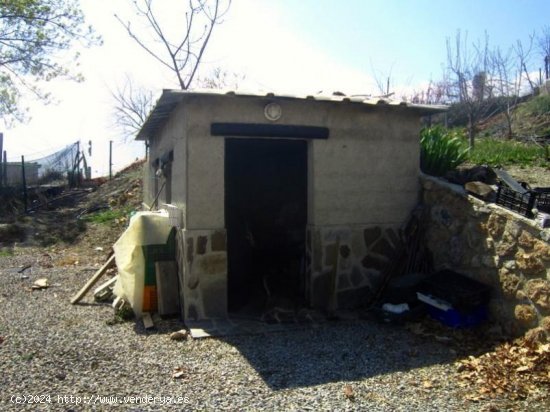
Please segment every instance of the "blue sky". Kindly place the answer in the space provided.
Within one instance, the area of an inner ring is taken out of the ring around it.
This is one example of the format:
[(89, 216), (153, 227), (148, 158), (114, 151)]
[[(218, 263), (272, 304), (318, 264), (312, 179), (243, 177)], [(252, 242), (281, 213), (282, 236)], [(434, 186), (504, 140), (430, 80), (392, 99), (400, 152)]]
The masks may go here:
[[(306, 94), (340, 91), (350, 94), (378, 94), (375, 77), (384, 80), (391, 72), (393, 88), (397, 98), (440, 78), (446, 58), (445, 41), (460, 29), (472, 41), (482, 38), (486, 30), (492, 44), (507, 48), (519, 39), (525, 42), (530, 33), (550, 24), (550, 1), (438, 0), (233, 0), (233, 4), (224, 24), (216, 28), (204, 60), (202, 76), (217, 66), (246, 76), (239, 87), (247, 91)], [(124, 142), (113, 126), (112, 105), (109, 89), (115, 89), (128, 74), (138, 83), (159, 93), (162, 88), (173, 88), (177, 85), (169, 73), (163, 70), (144, 52), (131, 41), (112, 14), (117, 13), (124, 18), (132, 15), (128, 0), (81, 0), (82, 6), (88, 20), (104, 38), (104, 46), (82, 51), (81, 70), (87, 81), (79, 84), (55, 80), (44, 87), (58, 99), (58, 104), (46, 106), (39, 102), (28, 101), (32, 122), (3, 130), (5, 138), (4, 146), (10, 159), (18, 159), (22, 153), (28, 158), (37, 157), (77, 140), (94, 142), (94, 156), (90, 161), (95, 176), (107, 173), (108, 140), (114, 140), (114, 165), (117, 170), (143, 154), (142, 144)], [(176, 31), (183, 0), (156, 0), (164, 9), (159, 18)]]
[(288, 29), (300, 34), (303, 39), (328, 51), (335, 58), (371, 73), (373, 69), (387, 75), (391, 72), (399, 83), (413, 83), (441, 77), (442, 67), (446, 60), (446, 38), (453, 38), (459, 28), (472, 41), (483, 38), (487, 31), (490, 43), (507, 48), (520, 39), (527, 42), (529, 34), (550, 23), (550, 1), (448, 0), (385, 0), (352, 0), (342, 1), (320, 0), (315, 2), (286, 0), (279, 3), (288, 20)]

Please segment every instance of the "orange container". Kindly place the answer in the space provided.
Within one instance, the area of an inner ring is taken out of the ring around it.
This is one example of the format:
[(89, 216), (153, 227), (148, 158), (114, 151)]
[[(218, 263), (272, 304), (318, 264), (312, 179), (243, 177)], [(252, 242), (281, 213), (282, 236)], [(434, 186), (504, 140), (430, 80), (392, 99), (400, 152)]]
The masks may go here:
[(158, 303), (157, 298), (157, 289), (156, 285), (144, 285), (143, 298), (142, 312), (156, 312)]

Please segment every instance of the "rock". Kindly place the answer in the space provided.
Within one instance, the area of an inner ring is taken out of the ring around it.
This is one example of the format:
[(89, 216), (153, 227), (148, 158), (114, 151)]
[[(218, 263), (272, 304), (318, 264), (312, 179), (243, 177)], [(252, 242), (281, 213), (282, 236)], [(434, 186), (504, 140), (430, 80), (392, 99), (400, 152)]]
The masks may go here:
[(550, 244), (540, 241), (535, 241), (533, 249), (534, 254), (538, 257), (544, 261), (550, 261)]
[(534, 245), (536, 240), (531, 234), (524, 230), (523, 230), (520, 235), (518, 239), (518, 243), (522, 248), (527, 249), (532, 249)]
[(65, 380), (66, 376), (66, 374), (62, 372), (59, 372), (55, 374), (55, 377), (59, 380)]
[(537, 318), (536, 312), (534, 308), (530, 305), (526, 304), (519, 304), (515, 306), (514, 313), (515, 318), (524, 326), (532, 326)]
[(482, 258), (482, 264), (487, 267), (492, 268), (497, 267), (498, 263), (498, 256), (494, 256), (484, 255)]
[(491, 167), (484, 165), (477, 165), (473, 167), (468, 169), (455, 170), (447, 173), (445, 177), (449, 182), (457, 184), (463, 185), (467, 182), (475, 181), (480, 183), (489, 184), (495, 184), (496, 182), (497, 176)]
[(501, 288), (504, 295), (508, 298), (514, 298), (521, 282), (521, 280), (517, 275), (511, 274), (506, 270), (501, 270), (499, 276)]
[(527, 297), (527, 296), (523, 290), (518, 290), (516, 294), (516, 299), (522, 301), (528, 298)]
[(545, 229), (540, 232), (540, 235), (541, 239), (547, 242), (550, 242), (550, 229)]
[[(482, 245), (483, 234), (480, 233), (476, 224), (472, 222), (468, 222), (465, 226), (462, 233), (462, 236), (465, 240), (469, 248), (474, 250), (478, 250)], [(485, 245), (486, 249), (491, 250), (494, 246), (494, 242), (492, 238), (489, 237), (485, 239)]]
[(516, 253), (516, 259), (517, 265), (519, 270), (523, 272), (524, 275), (531, 276), (543, 276), (546, 271), (545, 265), (539, 257), (534, 254)]
[(188, 372), (187, 368), (183, 367), (177, 367), (173, 369), (172, 378), (176, 379), (180, 379), (185, 378)]
[(186, 340), (188, 336), (188, 331), (184, 329), (182, 329), (182, 330), (170, 333), (170, 339), (173, 340), (177, 341)]
[(501, 236), (504, 231), (506, 223), (506, 218), (497, 214), (498, 213), (494, 213), (490, 215), (487, 224), (487, 230), (493, 238), (497, 238)]
[(516, 246), (515, 242), (511, 242), (504, 240), (496, 247), (496, 254), (501, 257), (510, 256), (514, 254), (516, 250)]
[(542, 327), (535, 327), (537, 328), (530, 329), (525, 335), (525, 341), (528, 346), (535, 347), (540, 344), (544, 344), (548, 341), (548, 337), (546, 332), (545, 331)]
[(45, 289), (49, 287), (50, 286), (47, 278), (40, 278), (35, 281), (31, 287), (31, 288), (36, 290)]
[(474, 217), (482, 215), (491, 213), (491, 209), (484, 205), (473, 205)]
[(522, 229), (518, 223), (512, 220), (510, 220), (506, 226), (506, 233), (510, 235), (513, 239), (516, 239), (520, 234)]
[(350, 400), (354, 400), (355, 396), (352, 386), (348, 384), (345, 384), (343, 390), (344, 396), (345, 398)]
[(511, 271), (515, 270), (517, 266), (516, 262), (514, 260), (511, 260), (504, 262), (503, 267)]
[(495, 192), (492, 187), (482, 182), (478, 181), (470, 181), (464, 185), (465, 189), (470, 193), (484, 200), (488, 201), (493, 199), (495, 195)]
[(527, 282), (524, 288), (525, 293), (533, 303), (542, 309), (546, 311), (550, 311), (550, 281), (545, 280), (541, 279), (532, 279)]
[(448, 228), (453, 223), (454, 217), (448, 209), (440, 205), (436, 205), (431, 208), (431, 214), (432, 220), (438, 224)]

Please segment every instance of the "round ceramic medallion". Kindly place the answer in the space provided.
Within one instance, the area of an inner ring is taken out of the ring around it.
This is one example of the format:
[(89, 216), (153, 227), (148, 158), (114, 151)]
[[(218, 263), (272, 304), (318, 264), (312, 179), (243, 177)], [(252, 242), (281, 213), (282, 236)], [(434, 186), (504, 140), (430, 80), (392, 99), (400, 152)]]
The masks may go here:
[(267, 104), (264, 109), (264, 113), (266, 118), (271, 121), (275, 121), (279, 119), (282, 115), (282, 110), (281, 106), (277, 103), (271, 103)]

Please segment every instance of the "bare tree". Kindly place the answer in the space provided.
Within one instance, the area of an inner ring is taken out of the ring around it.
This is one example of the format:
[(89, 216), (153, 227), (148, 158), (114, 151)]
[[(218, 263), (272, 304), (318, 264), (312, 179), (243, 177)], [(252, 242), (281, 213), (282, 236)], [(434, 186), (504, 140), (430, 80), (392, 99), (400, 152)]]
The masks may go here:
[(539, 36), (537, 36), (537, 42), (538, 50), (544, 60), (545, 66), (545, 78), (548, 79), (550, 78), (550, 26), (546, 26), (541, 29), (541, 32)]
[(179, 88), (186, 91), (193, 82), (205, 51), (215, 26), (221, 23), (230, 6), (231, 0), (189, 0), (183, 28), (183, 33), (179, 39), (175, 40), (169, 38), (153, 7), (153, 0), (133, 0), (134, 8), (139, 19), (146, 24), (148, 33), (138, 34), (133, 30), (131, 22), (125, 21), (117, 15), (114, 15), (124, 27), (133, 40), (162, 66), (173, 72), (176, 77)]
[[(139, 34), (134, 30), (130, 21), (126, 21), (116, 15), (117, 20), (123, 25), (130, 37), (156, 61), (163, 67), (171, 71), (175, 76), (177, 87), (185, 91), (191, 86), (195, 79), (205, 51), (215, 26), (221, 23), (231, 4), (231, 0), (189, 0), (185, 17), (182, 33), (178, 40), (170, 39), (167, 34), (167, 28), (163, 26), (153, 6), (154, 0), (133, 0), (134, 9), (140, 23), (145, 23), (146, 31)], [(111, 92), (115, 104), (114, 121), (126, 139), (134, 135), (141, 128), (154, 104), (152, 92), (142, 87), (136, 86), (128, 77), (122, 86)]]
[(537, 84), (531, 80), (531, 76), (529, 72), (528, 65), (530, 67), (531, 55), (533, 48), (533, 43), (535, 36), (533, 32), (529, 37), (528, 45), (525, 48), (523, 44), (520, 40), (517, 40), (515, 46), (514, 44), (513, 49), (517, 57), (519, 67), (520, 71), (527, 81), (531, 89), (531, 93), (535, 92)]
[(417, 90), (413, 91), (412, 95), (405, 98), (409, 101), (416, 104), (445, 104), (449, 102), (448, 91), (449, 87), (448, 83), (445, 79), (435, 82), (431, 79), (428, 85), (425, 89)]
[(517, 62), (513, 57), (513, 48), (505, 53), (497, 46), (490, 54), (490, 65), (493, 70), (493, 75), (490, 80), (495, 96), (493, 103), (497, 111), (502, 113), (506, 119), (507, 129), (507, 135), (510, 139), (513, 135), (512, 125), (515, 115), (514, 108), (518, 103), (520, 95), (522, 75), (522, 62), (520, 58), (518, 66), (513, 63)]
[(487, 109), (486, 99), (492, 96), (492, 90), (487, 79), (491, 78), (489, 63), (489, 45), (487, 33), (483, 41), (469, 45), (467, 35), (463, 36), (459, 30), (453, 43), (449, 37), (446, 42), (447, 52), (447, 67), (451, 89), (451, 97), (464, 107), (468, 120), (469, 147), (474, 147), (476, 130), (479, 123), (483, 118)]
[(379, 96), (376, 97), (384, 98), (388, 98), (394, 95), (396, 92), (390, 91), (393, 87), (394, 79), (392, 78), (393, 64), (391, 67), (386, 77), (380, 71), (376, 70), (371, 61), (371, 71), (375, 81), (378, 90)]
[(241, 74), (222, 69), (221, 67), (217, 67), (212, 70), (210, 75), (203, 78), (198, 78), (197, 82), (199, 86), (208, 89), (221, 89), (230, 88), (233, 90), (238, 90), (241, 82), (245, 80), (246, 76)]
[[(152, 91), (136, 84), (130, 76), (126, 76), (124, 83), (111, 92), (111, 96), (114, 102), (115, 109), (113, 115), (115, 125), (120, 131), (125, 140), (129, 140), (135, 136), (147, 118), (155, 103)], [(245, 79), (245, 75), (240, 75), (236, 73), (228, 71), (218, 67), (213, 70), (210, 76), (196, 79), (199, 86), (208, 89), (221, 89), (230, 88), (236, 91), (239, 87), (239, 82)]]
[(138, 132), (145, 121), (152, 108), (154, 103), (153, 94), (151, 91), (136, 85), (129, 76), (126, 76), (124, 84), (111, 91), (111, 95), (114, 102), (115, 109), (113, 114), (115, 126), (120, 130), (122, 135), (125, 140), (131, 139)]

